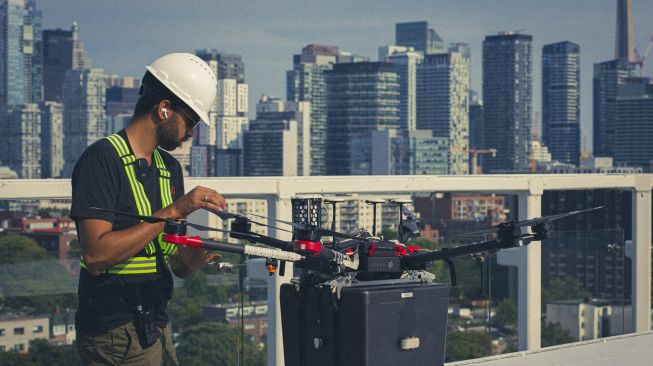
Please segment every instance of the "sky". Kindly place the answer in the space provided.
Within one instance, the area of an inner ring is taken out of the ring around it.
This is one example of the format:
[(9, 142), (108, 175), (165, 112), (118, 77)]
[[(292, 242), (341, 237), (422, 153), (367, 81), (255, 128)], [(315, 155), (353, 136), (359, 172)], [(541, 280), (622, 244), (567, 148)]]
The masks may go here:
[[(342, 50), (368, 56), (376, 62), (379, 46), (394, 44), (394, 23), (425, 20), (437, 31), (445, 43), (465, 42), (470, 44), (472, 52), (472, 88), (480, 92), (482, 88), (482, 42), (485, 36), (508, 30), (516, 30), (533, 36), (533, 111), (541, 112), (541, 51), (543, 45), (568, 40), (581, 46), (581, 111), (583, 148), (591, 151), (592, 89), (593, 63), (613, 59), (617, 0), (400, 0), (334, 0), (324, 1), (302, 0), (188, 0), (184, 1), (172, 0), (37, 0), (37, 8), (43, 12), (43, 29), (69, 29), (74, 20), (80, 25), (80, 38), (84, 43), (94, 67), (103, 68), (107, 74), (142, 77), (145, 67), (157, 58), (171, 52), (192, 52), (200, 48), (215, 48), (222, 52), (241, 54), (245, 63), (245, 76), (250, 92), (250, 118), (255, 117), (252, 109), (261, 94), (285, 98), (285, 73), (292, 68), (292, 55), (301, 52), (301, 48), (310, 43), (336, 45)], [(653, 35), (653, 0), (633, 0), (635, 46), (643, 53)], [(646, 76), (653, 76), (653, 50), (643, 72)]]

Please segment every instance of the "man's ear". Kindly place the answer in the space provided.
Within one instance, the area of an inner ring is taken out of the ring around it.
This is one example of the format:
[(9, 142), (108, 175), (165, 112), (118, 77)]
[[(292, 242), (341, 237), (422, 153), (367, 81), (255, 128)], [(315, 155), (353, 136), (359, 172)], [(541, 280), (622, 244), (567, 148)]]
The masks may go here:
[(169, 100), (164, 100), (160, 101), (156, 107), (155, 113), (159, 120), (163, 120), (169, 118), (171, 108), (171, 104)]

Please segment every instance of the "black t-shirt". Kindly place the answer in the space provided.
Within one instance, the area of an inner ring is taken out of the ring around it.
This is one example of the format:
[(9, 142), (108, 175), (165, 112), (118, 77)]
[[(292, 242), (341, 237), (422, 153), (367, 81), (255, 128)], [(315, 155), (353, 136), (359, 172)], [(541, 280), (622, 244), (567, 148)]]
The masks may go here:
[[(172, 276), (167, 266), (158, 260), (158, 272), (154, 274), (125, 275), (103, 274), (92, 277), (85, 268), (81, 269), (78, 291), (79, 305), (76, 317), (76, 327), (82, 331), (105, 331), (126, 323), (133, 319), (135, 308), (139, 299), (142, 305), (149, 306), (155, 310), (157, 315), (157, 323), (164, 325), (167, 321), (166, 307), (172, 293)], [(89, 207), (96, 207), (131, 213), (138, 213), (131, 187), (122, 161), (111, 143), (105, 139), (101, 139), (89, 146), (80, 157), (74, 169), (72, 177), (72, 206), (70, 215), (78, 225), (80, 219), (100, 219), (113, 223), (113, 231), (119, 231), (138, 224), (139, 220), (100, 211), (90, 210)], [(162, 207), (159, 185), (159, 176), (152, 156), (152, 166), (137, 173), (154, 213)], [(179, 162), (167, 152), (158, 149), (171, 176), (171, 189), (173, 201), (182, 196), (184, 192), (182, 171)], [(133, 152), (123, 129), (118, 134), (125, 139), (131, 153)]]

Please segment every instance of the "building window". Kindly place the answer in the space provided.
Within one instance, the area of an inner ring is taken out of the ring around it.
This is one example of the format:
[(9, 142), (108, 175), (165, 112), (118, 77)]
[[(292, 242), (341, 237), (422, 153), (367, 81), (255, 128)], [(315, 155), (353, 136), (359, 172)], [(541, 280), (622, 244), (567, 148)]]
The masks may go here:
[(23, 335), (24, 333), (24, 327), (20, 327), (18, 328), (14, 328), (13, 334), (16, 335)]
[(5, 329), (0, 329), (0, 336), (5, 336)]
[(43, 327), (42, 325), (36, 325), (38, 326), (34, 326), (32, 330), (32, 333), (43, 333), (44, 328)]
[(25, 344), (21, 343), (19, 344), (15, 344), (14, 346), (14, 350), (19, 351), (24, 351), (25, 349)]

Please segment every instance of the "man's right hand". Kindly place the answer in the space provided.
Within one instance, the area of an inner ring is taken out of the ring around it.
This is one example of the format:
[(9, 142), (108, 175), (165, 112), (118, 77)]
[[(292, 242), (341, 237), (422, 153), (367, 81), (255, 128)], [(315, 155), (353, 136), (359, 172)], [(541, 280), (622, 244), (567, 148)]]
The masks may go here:
[(226, 202), (224, 197), (216, 191), (202, 186), (197, 186), (183, 196), (178, 199), (172, 204), (162, 211), (172, 210), (171, 214), (173, 218), (185, 218), (191, 213), (201, 208), (221, 211), (226, 209)]

